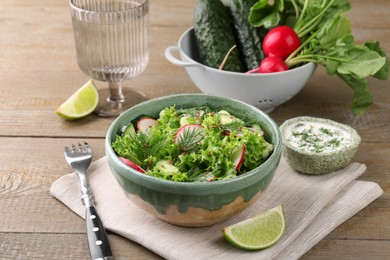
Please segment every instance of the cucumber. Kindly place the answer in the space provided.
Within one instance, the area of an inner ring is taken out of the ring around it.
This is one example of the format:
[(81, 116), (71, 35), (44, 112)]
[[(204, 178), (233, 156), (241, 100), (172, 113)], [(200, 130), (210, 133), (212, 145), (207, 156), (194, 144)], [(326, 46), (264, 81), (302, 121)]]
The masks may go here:
[(127, 125), (124, 129), (122, 133), (122, 136), (127, 136), (125, 135), (133, 136), (137, 133), (136, 132), (134, 125), (131, 123)]
[(230, 14), (233, 21), (234, 31), (242, 59), (247, 71), (258, 68), (259, 64), (265, 56), (262, 50), (262, 41), (268, 31), (264, 28), (256, 28), (252, 26), (249, 22), (248, 18), (250, 9), (258, 0), (223, 0), (224, 3), (228, 9)]
[(159, 170), (159, 171), (164, 173), (168, 175), (173, 175), (179, 172), (179, 170), (178, 168), (167, 161), (166, 160), (162, 160), (162, 161), (157, 162), (156, 166)]
[[(236, 44), (234, 33), (232, 26), (232, 22), (227, 9), (221, 1), (222, 0), (198, 0), (194, 9), (194, 32), (198, 47), (199, 55), (203, 64), (210, 67), (218, 69), (229, 50)], [(241, 72), (245, 70), (244, 66), (241, 60), (238, 48), (234, 48), (230, 54), (222, 70)]]

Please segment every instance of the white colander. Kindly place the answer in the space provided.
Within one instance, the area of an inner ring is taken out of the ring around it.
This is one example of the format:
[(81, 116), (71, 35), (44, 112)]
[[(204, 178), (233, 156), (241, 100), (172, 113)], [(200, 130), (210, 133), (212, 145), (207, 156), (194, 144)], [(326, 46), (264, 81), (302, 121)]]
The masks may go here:
[[(316, 69), (315, 63), (308, 63), (297, 68), (282, 72), (263, 74), (249, 74), (224, 71), (212, 68), (204, 65), (199, 62), (199, 55), (193, 28), (190, 28), (183, 33), (178, 42), (178, 46), (170, 46), (166, 48), (165, 53), (167, 60), (174, 64), (185, 68), (188, 74), (197, 87), (204, 93), (225, 97), (237, 99), (252, 105), (268, 113), (278, 106), (295, 96), (306, 84)], [(180, 53), (180, 59), (175, 57), (174, 53)]]

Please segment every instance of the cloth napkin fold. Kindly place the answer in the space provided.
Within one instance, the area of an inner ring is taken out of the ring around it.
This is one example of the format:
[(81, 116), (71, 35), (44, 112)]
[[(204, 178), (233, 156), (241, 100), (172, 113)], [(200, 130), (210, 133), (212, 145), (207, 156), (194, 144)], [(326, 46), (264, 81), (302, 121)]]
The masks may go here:
[[(242, 257), (246, 259), (297, 259), (305, 253), (334, 229), (384, 193), (376, 183), (356, 180), (367, 169), (364, 164), (352, 163), (345, 168), (336, 172), (324, 175), (316, 176), (303, 175), (292, 170), (283, 156), (274, 177), (268, 189), (258, 201), (242, 212), (224, 222), (207, 227), (195, 228), (180, 227), (169, 224), (157, 219), (140, 209), (125, 197), (111, 172), (105, 157), (93, 162), (89, 170), (89, 182), (95, 198), (95, 205), (106, 229), (121, 235), (140, 244), (167, 259), (238, 259)], [(272, 247), (259, 251), (245, 251), (232, 246), (222, 236), (222, 228), (240, 221), (269, 209), (283, 202), (287, 225), (283, 237)], [(79, 179), (75, 173), (71, 173), (60, 178), (51, 185), (50, 193), (79, 215), (84, 218), (84, 208), (80, 200)]]

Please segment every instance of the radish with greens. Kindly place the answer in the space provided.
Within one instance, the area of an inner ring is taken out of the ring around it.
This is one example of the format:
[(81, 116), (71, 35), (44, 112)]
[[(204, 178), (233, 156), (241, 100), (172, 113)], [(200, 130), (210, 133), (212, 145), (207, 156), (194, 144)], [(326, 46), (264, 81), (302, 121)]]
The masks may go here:
[(246, 72), (247, 74), (260, 73), (271, 73), (284, 71), (288, 70), (288, 68), (286, 64), (281, 58), (274, 56), (269, 56), (271, 57), (267, 57), (262, 60), (258, 68)]
[(389, 63), (386, 54), (381, 48), (377, 41), (367, 42), (363, 44), (356, 44), (351, 29), (351, 23), (344, 13), (350, 10), (351, 6), (347, 0), (276, 0), (272, 1), (260, 0), (251, 7), (249, 18), (250, 23), (255, 27), (261, 27), (272, 30), (280, 30), (281, 24), (291, 26), (302, 43), (284, 60), (288, 68), (292, 68), (308, 62), (313, 62), (325, 67), (328, 75), (337, 75), (351, 87), (354, 92), (352, 104), (352, 112), (356, 115), (362, 115), (373, 102), (373, 97), (368, 87), (368, 76), (383, 80), (388, 79), (389, 69)]
[(276, 56), (271, 56), (273, 57), (267, 57), (263, 59), (259, 66), (258, 71), (260, 73), (268, 73), (279, 72), (283, 71), (288, 70), (288, 68), (285, 62), (280, 58)]
[(266, 35), (262, 43), (264, 54), (269, 57), (277, 57), (284, 60), (299, 47), (301, 43), (300, 39), (295, 31), (291, 27), (287, 26), (277, 26), (270, 30)]

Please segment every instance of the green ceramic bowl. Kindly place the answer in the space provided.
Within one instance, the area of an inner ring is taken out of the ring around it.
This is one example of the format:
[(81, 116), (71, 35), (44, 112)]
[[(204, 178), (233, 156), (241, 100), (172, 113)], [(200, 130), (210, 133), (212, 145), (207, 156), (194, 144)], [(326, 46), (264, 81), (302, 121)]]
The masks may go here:
[[(300, 172), (308, 174), (326, 174), (343, 168), (350, 163), (356, 152), (361, 141), (361, 139), (356, 130), (349, 126), (327, 119), (303, 116), (290, 119), (284, 122), (280, 127), (283, 140), (283, 154), (292, 168)], [(303, 135), (301, 131), (295, 130), (297, 137), (308, 139), (304, 142), (310, 144), (311, 149), (305, 148), (303, 144), (297, 145), (297, 139), (291, 136), (291, 131), (299, 124), (305, 124), (310, 127), (320, 129), (321, 134), (319, 136), (311, 135), (311, 137), (307, 134)]]
[[(119, 116), (111, 125), (107, 133), (105, 144), (106, 155), (113, 174), (127, 197), (138, 206), (162, 220), (172, 224), (183, 226), (204, 226), (213, 224), (224, 220), (243, 210), (257, 200), (270, 184), (280, 160), (282, 144), (280, 131), (277, 125), (267, 114), (252, 106), (236, 100), (201, 94), (180, 94), (146, 101), (129, 109)], [(255, 121), (262, 126), (266, 140), (274, 145), (274, 150), (270, 157), (260, 166), (249, 172), (233, 179), (213, 182), (197, 183), (183, 183), (164, 180), (143, 174), (127, 166), (121, 162), (113, 150), (111, 145), (123, 126), (142, 115), (148, 115), (158, 117), (158, 113), (163, 109), (176, 104), (176, 108), (187, 108), (208, 105), (215, 110), (226, 110), (240, 118)]]

